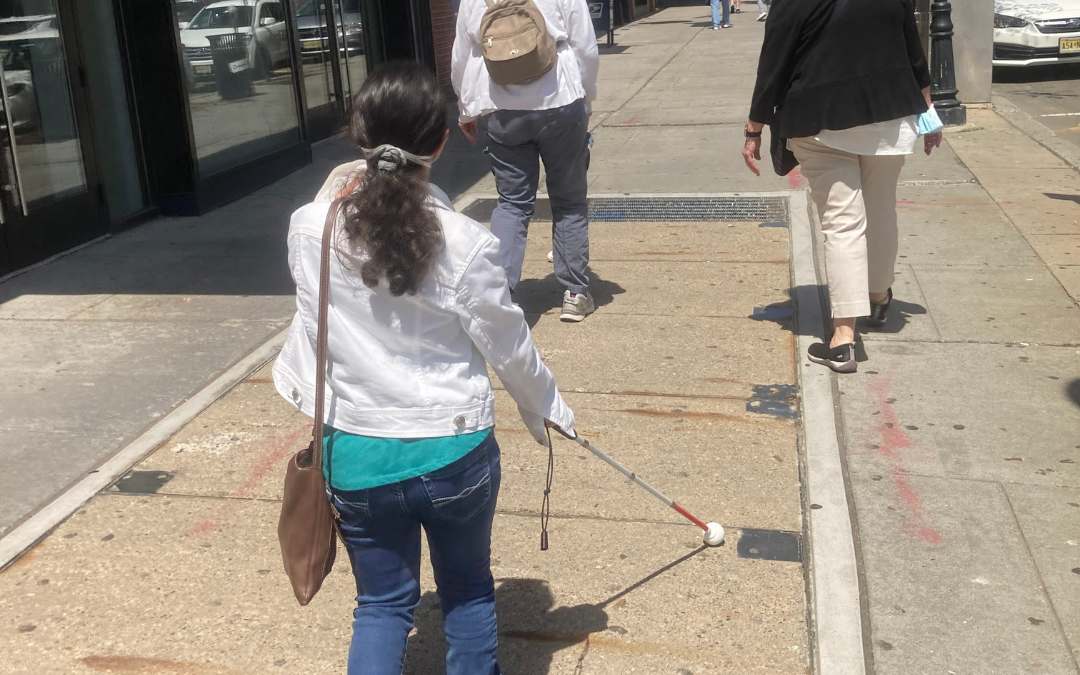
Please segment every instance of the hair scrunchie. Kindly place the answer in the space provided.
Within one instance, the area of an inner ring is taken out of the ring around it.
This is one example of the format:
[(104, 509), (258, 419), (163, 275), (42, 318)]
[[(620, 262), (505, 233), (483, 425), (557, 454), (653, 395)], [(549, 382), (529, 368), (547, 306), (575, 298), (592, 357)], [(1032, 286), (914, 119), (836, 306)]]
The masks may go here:
[(430, 167), (432, 156), (420, 156), (410, 153), (390, 144), (383, 144), (371, 150), (362, 149), (368, 162), (377, 162), (377, 166), (380, 171), (394, 172), (404, 167), (409, 161), (421, 166)]

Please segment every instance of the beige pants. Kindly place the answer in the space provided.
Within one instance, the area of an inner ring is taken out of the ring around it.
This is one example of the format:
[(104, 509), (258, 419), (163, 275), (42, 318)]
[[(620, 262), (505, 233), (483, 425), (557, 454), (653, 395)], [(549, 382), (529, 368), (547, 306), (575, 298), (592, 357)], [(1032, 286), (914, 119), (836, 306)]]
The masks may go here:
[(896, 205), (897, 181), (905, 159), (904, 155), (861, 156), (830, 148), (811, 138), (789, 139), (788, 146), (800, 162), (802, 173), (809, 182), (812, 197), (819, 213), (825, 241), (825, 262), (832, 316), (836, 318), (860, 317), (870, 314), (869, 292), (884, 293), (893, 283), (898, 244)]

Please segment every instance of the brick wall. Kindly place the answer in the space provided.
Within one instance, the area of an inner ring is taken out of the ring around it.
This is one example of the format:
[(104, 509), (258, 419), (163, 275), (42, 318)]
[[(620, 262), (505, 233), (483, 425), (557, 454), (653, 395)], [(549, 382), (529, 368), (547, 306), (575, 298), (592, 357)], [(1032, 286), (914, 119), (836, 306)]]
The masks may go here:
[(450, 76), (451, 58), (453, 44), (455, 36), (455, 17), (453, 13), (452, 0), (430, 0), (431, 20), (437, 77), (442, 87), (449, 94), (453, 94)]

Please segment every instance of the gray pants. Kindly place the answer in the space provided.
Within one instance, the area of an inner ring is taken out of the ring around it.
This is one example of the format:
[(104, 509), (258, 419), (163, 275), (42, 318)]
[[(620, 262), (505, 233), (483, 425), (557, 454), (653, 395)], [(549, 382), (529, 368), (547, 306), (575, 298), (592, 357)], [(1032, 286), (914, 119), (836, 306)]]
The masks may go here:
[(486, 116), (486, 129), (489, 139), (488, 151), (500, 200), (491, 217), (491, 231), (499, 238), (502, 261), (512, 292), (520, 278), (526, 247), (529, 222), (533, 215), (542, 159), (547, 175), (547, 186), (553, 218), (553, 243), (555, 276), (572, 293), (587, 293), (589, 281), (586, 272), (589, 260), (587, 177), (590, 154), (588, 146), (588, 116), (583, 98), (559, 108), (535, 111), (500, 110)]

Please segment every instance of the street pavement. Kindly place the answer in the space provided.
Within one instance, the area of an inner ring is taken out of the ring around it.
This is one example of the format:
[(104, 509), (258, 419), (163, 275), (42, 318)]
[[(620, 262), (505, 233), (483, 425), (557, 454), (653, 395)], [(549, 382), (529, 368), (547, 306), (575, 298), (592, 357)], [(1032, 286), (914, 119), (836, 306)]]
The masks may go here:
[[(504, 478), (493, 535), (502, 662), (505, 673), (805, 673), (817, 671), (814, 636), (835, 618), (816, 614), (813, 561), (805, 484), (807, 407), (827, 402), (801, 400), (799, 369), (812, 368), (795, 349), (795, 335), (823, 333), (792, 318), (789, 229), (773, 221), (712, 222), (594, 222), (591, 228), (597, 314), (577, 326), (558, 322), (547, 223), (532, 228), (521, 296), (538, 344), (578, 417), (581, 432), (699, 515), (728, 526), (728, 542), (718, 549), (701, 548), (700, 533), (572, 443), (557, 440), (550, 551), (539, 552), (539, 517), (547, 453), (527, 436), (505, 391), (496, 393)], [(859, 373), (834, 379), (862, 598), (865, 651), (852, 652), (845, 673), (1079, 673), (1080, 618), (1080, 178), (1075, 169), (992, 110), (969, 110), (969, 126), (949, 132), (939, 153), (911, 157), (901, 177), (897, 310), (885, 330), (861, 334)], [(343, 671), (354, 591), (344, 555), (313, 605), (297, 608), (281, 570), (275, 534), (284, 464), (310, 433), (307, 420), (273, 392), (268, 363), (248, 377), (0, 574), (0, 673), (327, 673)], [(316, 147), (316, 165), (202, 219), (158, 221), (0, 285), (5, 380), (1, 410), (4, 517), (11, 526), (284, 325), (292, 308), (282, 254), (287, 213), (312, 193), (329, 167), (351, 155), (340, 143)], [(707, 6), (669, 8), (618, 31), (615, 50), (602, 49), (601, 92), (591, 123), (596, 139), (591, 174), (593, 194), (755, 193), (805, 189), (801, 177), (751, 176), (738, 155), (762, 30), (751, 4), (728, 31), (708, 31)], [(480, 152), (456, 136), (434, 179), (466, 205), (494, 190)], [(406, 669), (411, 673), (440, 672), (444, 645), (433, 583), (425, 566), (424, 590)], [(793, 561), (760, 559), (776, 541), (798, 543)], [(198, 340), (150, 340), (145, 335), (197, 336)], [(97, 324), (87, 317), (101, 302), (108, 311)], [(111, 382), (107, 397), (87, 392)]]
[(1080, 64), (1064, 64), (1060, 65), (1020, 68), (998, 68), (994, 74), (993, 93), (1006, 98), (1038, 122), (1044, 125), (1060, 138), (1075, 145), (1080, 149)]

